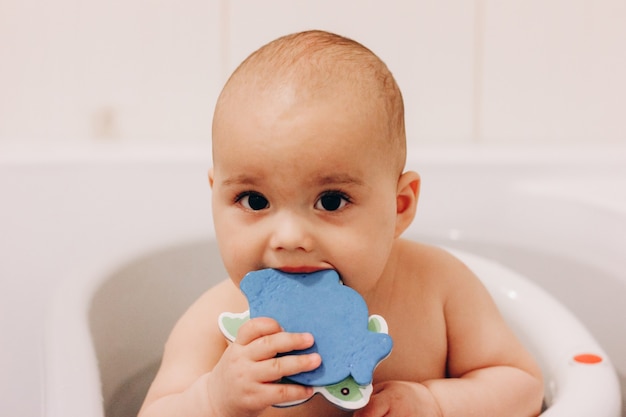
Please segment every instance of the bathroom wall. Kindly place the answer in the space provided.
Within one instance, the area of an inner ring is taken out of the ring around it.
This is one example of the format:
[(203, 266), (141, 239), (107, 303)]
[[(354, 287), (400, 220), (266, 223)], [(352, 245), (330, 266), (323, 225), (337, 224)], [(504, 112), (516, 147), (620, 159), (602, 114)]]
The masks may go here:
[(68, 147), (91, 142), (209, 143), (213, 103), (229, 72), (250, 52), (278, 35), (309, 28), (327, 29), (358, 39), (379, 54), (395, 73), (405, 95), (410, 140), (431, 145), (482, 143), (523, 144), (626, 143), (626, 2), (622, 0), (420, 0), (416, 1), (324, 0), (309, 2), (286, 0), (251, 1), (247, 0), (64, 0), (53, 2), (41, 0), (3, 0), (0, 4), (0, 147)]

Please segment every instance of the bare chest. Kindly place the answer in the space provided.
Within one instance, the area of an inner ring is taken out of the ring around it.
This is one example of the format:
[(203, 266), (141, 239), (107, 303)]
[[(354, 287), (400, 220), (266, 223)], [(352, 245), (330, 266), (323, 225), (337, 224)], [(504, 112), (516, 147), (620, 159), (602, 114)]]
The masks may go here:
[[(431, 379), (445, 377), (447, 349), (445, 320), (442, 312), (434, 305), (429, 307), (423, 305), (418, 307), (398, 309), (392, 308), (380, 313), (385, 315), (394, 344), (391, 354), (376, 368), (374, 376), (374, 384), (390, 380), (397, 380), (419, 382)], [(298, 417), (318, 416), (340, 417), (349, 416), (353, 413), (338, 408), (326, 401), (323, 397), (316, 395), (313, 399), (296, 407), (267, 409), (262, 416), (277, 417), (299, 416)]]
[(388, 323), (389, 331), (394, 343), (390, 356), (382, 362), (375, 370), (374, 381), (378, 382), (390, 380), (397, 380), (419, 382), (430, 379), (445, 377), (447, 352), (447, 341), (445, 319), (442, 310), (435, 308), (431, 309), (417, 307), (398, 311), (391, 310), (387, 312), (385, 317)]

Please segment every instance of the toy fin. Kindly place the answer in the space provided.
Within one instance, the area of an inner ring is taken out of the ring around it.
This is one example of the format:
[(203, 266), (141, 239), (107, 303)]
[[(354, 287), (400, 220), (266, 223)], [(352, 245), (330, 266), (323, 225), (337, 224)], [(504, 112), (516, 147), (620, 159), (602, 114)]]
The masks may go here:
[(250, 319), (249, 311), (246, 311), (242, 313), (231, 313), (227, 312), (221, 313), (218, 319), (218, 324), (221, 331), (224, 335), (229, 341), (234, 342), (237, 336), (238, 331), (241, 326)]

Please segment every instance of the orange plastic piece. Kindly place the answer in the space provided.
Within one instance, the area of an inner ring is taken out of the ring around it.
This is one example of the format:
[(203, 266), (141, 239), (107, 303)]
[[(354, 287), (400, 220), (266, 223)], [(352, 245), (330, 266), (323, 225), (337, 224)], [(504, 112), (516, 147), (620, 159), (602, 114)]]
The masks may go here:
[(574, 356), (574, 360), (579, 363), (584, 364), (596, 364), (600, 363), (604, 360), (601, 356), (589, 353), (583, 353), (585, 354), (581, 354)]

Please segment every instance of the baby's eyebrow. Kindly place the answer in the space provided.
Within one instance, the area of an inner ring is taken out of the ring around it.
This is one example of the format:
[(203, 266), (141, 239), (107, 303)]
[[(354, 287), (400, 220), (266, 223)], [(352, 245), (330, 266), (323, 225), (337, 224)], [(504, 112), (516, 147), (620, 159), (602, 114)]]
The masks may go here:
[[(360, 186), (364, 184), (362, 180), (356, 177), (346, 173), (337, 174), (322, 175), (311, 178), (310, 182), (312, 185), (323, 186), (336, 185), (334, 186), (347, 185), (353, 185)], [(241, 174), (226, 178), (222, 181), (222, 185), (227, 186), (231, 186), (235, 185), (239, 186), (243, 185), (250, 186), (259, 186), (261, 182), (260, 178), (247, 174)]]
[(340, 174), (324, 175), (314, 178), (313, 182), (320, 185), (363, 185), (363, 181), (358, 178), (346, 173)]
[(258, 179), (252, 176), (246, 174), (243, 174), (231, 177), (230, 177), (223, 180), (222, 183), (224, 186), (237, 185), (248, 185), (255, 186), (259, 183)]

